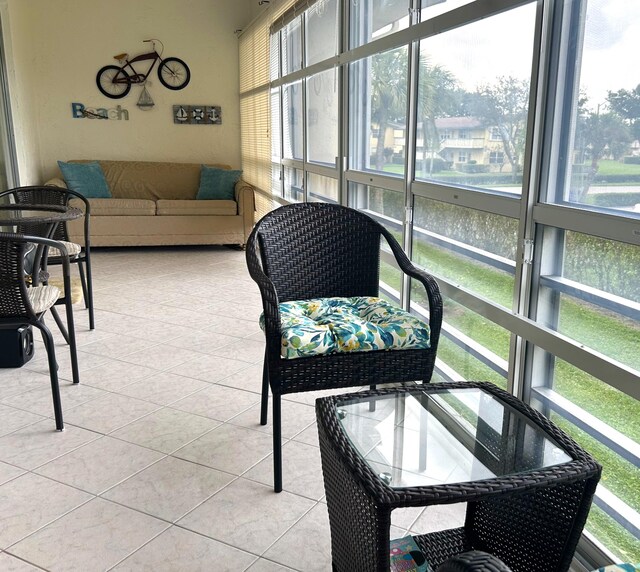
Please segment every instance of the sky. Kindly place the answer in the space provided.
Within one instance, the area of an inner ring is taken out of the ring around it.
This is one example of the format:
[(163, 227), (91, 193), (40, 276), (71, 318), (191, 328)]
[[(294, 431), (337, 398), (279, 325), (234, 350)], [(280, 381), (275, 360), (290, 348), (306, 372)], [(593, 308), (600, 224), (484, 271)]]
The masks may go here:
[[(431, 64), (439, 64), (451, 71), (465, 89), (472, 91), (484, 84), (492, 84), (498, 76), (512, 76), (522, 80), (530, 77), (533, 45), (536, 2), (532, 3), (428, 39), (422, 43), (422, 53), (427, 55)], [(588, 106), (594, 109), (605, 102), (608, 90), (634, 89), (640, 82), (640, 0), (588, 0), (585, 29), (585, 35), (580, 74), (580, 83), (588, 98)], [(451, 7), (464, 2), (452, 2)], [(446, 3), (437, 6), (441, 11)]]

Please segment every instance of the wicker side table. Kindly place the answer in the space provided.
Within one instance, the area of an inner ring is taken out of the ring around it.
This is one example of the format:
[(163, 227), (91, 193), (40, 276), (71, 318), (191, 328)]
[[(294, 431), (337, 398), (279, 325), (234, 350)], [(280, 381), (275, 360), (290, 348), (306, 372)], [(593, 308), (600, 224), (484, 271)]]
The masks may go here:
[(452, 556), (474, 549), (495, 555), (515, 572), (567, 571), (584, 525), (602, 468), (584, 450), (546, 418), (516, 398), (486, 382), (426, 384), (417, 388), (398, 388), (327, 397), (316, 400), (316, 406), (324, 482), (330, 520), (333, 569), (339, 572), (388, 572), (391, 513), (395, 508), (467, 502), (465, 526), (414, 537), (433, 569)]

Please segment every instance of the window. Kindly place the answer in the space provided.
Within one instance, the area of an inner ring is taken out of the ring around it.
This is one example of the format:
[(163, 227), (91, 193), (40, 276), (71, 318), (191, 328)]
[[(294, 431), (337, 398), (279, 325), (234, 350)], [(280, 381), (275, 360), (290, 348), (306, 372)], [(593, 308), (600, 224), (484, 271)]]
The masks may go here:
[(312, 202), (325, 202), (338, 203), (338, 181), (335, 179), (323, 176), (313, 173), (308, 173), (307, 178), (308, 200)]
[(499, 127), (493, 127), (489, 128), (489, 139), (492, 141), (501, 141), (502, 139), (502, 135), (501, 135)]
[(338, 154), (338, 77), (337, 70), (332, 69), (315, 75), (307, 79), (307, 156), (309, 161), (334, 165)]
[(439, 135), (440, 141), (445, 141), (453, 138), (453, 134), (451, 130), (447, 129), (443, 129), (445, 130), (440, 131)]
[[(568, 83), (558, 83), (556, 94), (556, 119), (560, 125), (551, 141), (550, 160), (553, 165), (546, 200), (558, 204), (568, 203), (584, 208), (608, 209), (637, 214), (640, 201), (640, 159), (635, 143), (640, 139), (640, 76), (636, 71), (640, 62), (640, 53), (631, 47), (631, 39), (640, 32), (640, 7), (634, 3), (627, 8), (621, 1), (592, 0), (588, 2), (566, 2), (561, 16), (573, 29), (584, 29), (584, 37), (568, 34), (562, 38), (561, 56), (557, 60)], [(561, 102), (566, 93), (574, 95)]]
[(350, 47), (354, 48), (370, 42), (375, 39), (385, 36), (409, 26), (409, 0), (360, 0), (356, 2), (349, 2), (351, 27), (349, 36), (350, 40)]
[(528, 118), (536, 4), (532, 3), (420, 40), (418, 119), (429, 133), (448, 133), (453, 130), (457, 138), (447, 137), (446, 146), (467, 149), (466, 159), (461, 151), (454, 160), (463, 165), (474, 159), (478, 163), (486, 150), (485, 133), (490, 125), (510, 135), (502, 141), (504, 155), (507, 160), (499, 176), (488, 180), (485, 176), (486, 169), (480, 163), (471, 169), (459, 170), (454, 163), (450, 168), (424, 171), (424, 158), (442, 150), (443, 138), (427, 137), (425, 148), (416, 148), (416, 178), (471, 186), (487, 190), (521, 194)]
[(338, 14), (339, 4), (338, 0), (318, 0), (308, 9), (305, 20), (305, 30), (306, 64), (310, 65), (334, 56), (338, 53), (338, 41), (339, 37), (338, 20)]
[[(437, 276), (445, 302), (444, 325), (436, 368), (438, 380), (487, 379), (526, 400), (561, 426), (603, 464), (604, 471), (579, 551), (589, 570), (611, 561), (640, 561), (640, 497), (637, 492), (640, 397), (640, 280), (640, 74), (640, 52), (635, 48), (640, 31), (640, 4), (623, 0), (547, 0), (483, 2), (464, 0), (359, 0), (355, 2), (299, 1), (272, 29), (263, 53), (272, 55), (270, 79), (242, 85), (243, 168), (249, 173), (274, 165), (262, 191), (272, 188), (279, 201), (333, 201), (360, 209), (383, 223), (399, 240), (414, 263)], [(380, 274), (383, 294), (419, 315), (426, 310), (418, 288), (402, 276), (383, 247)], [(343, 21), (340, 5), (348, 12), (348, 28)]]
[(281, 49), (283, 72), (285, 75), (298, 70), (302, 68), (302, 46), (301, 19), (299, 16), (286, 25), (282, 31), (281, 35), (282, 39), (282, 51)]
[(296, 83), (288, 85), (283, 88), (283, 128), (284, 158), (303, 160), (303, 131), (304, 127), (303, 116), (302, 82), (296, 82)]
[[(350, 139), (350, 163), (352, 168), (377, 171), (392, 175), (402, 175), (404, 171), (404, 147), (395, 150), (395, 131), (398, 124), (405, 128), (406, 101), (408, 68), (408, 51), (405, 47), (378, 54), (352, 64), (350, 68), (350, 96), (349, 105), (351, 122)], [(395, 152), (396, 159), (392, 160)], [(372, 136), (375, 131), (377, 136)]]

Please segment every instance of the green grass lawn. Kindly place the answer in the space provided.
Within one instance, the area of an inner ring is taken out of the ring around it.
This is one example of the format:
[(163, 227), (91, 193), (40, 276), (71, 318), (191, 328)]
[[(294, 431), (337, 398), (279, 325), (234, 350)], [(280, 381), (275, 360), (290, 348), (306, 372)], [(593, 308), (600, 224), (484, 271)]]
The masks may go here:
[[(598, 164), (598, 175), (640, 175), (640, 164), (626, 164), (613, 160), (600, 160)], [(404, 165), (391, 163), (384, 164), (383, 171), (386, 173), (404, 175)], [(448, 176), (457, 176), (464, 175), (468, 177), (473, 177), (473, 175), (468, 173), (464, 173), (457, 171), (452, 170), (448, 171), (441, 171), (436, 174), (438, 178), (445, 178)]]
[(618, 175), (624, 175), (631, 174), (635, 175), (640, 174), (640, 164), (626, 164), (612, 160), (600, 160), (598, 164), (598, 174), (605, 175), (613, 174)]
[[(637, 324), (564, 296), (560, 308), (560, 331), (589, 347), (640, 370), (640, 328)], [(640, 442), (640, 402), (616, 390), (567, 363), (557, 360), (553, 387), (558, 393), (635, 441)], [(466, 258), (427, 244), (416, 242), (414, 246), (414, 261), (429, 271), (443, 276), (507, 308), (511, 308), (514, 284), (512, 276)], [(592, 454), (603, 466), (602, 484), (637, 511), (640, 511), (640, 470), (564, 419), (554, 414), (552, 419)], [(487, 319), (451, 301), (445, 300), (444, 313), (445, 321), (504, 359), (508, 358), (510, 333)], [(615, 552), (629, 561), (640, 561), (640, 547), (635, 539), (601, 510), (592, 510), (589, 518), (588, 529), (609, 547), (615, 547)], [(491, 381), (504, 388), (507, 380), (442, 336), (437, 356), (467, 379)], [(412, 291), (412, 299), (422, 304), (426, 302), (421, 286), (415, 285)], [(382, 268), (382, 276), (385, 281), (385, 273), (390, 271)], [(393, 281), (397, 283), (397, 270)]]

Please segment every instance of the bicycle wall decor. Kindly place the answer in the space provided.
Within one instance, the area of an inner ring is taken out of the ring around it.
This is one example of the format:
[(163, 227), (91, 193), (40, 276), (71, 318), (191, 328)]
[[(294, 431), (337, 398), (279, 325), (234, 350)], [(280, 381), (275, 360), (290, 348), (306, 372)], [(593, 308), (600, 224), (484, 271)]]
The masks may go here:
[[(153, 44), (150, 52), (138, 55), (131, 59), (127, 53), (123, 53), (113, 56), (121, 65), (106, 65), (98, 71), (96, 78), (97, 87), (103, 95), (113, 99), (119, 99), (124, 97), (130, 92), (132, 84), (144, 84), (156, 63), (159, 62), (157, 71), (160, 82), (167, 88), (173, 90), (180, 90), (188, 85), (191, 75), (189, 68), (183, 60), (175, 57), (162, 58), (164, 47), (161, 41), (157, 39), (150, 39), (143, 42)], [(150, 61), (152, 65), (143, 73), (139, 73), (132, 65), (143, 61)], [(161, 46), (160, 53), (156, 49), (156, 41)]]

